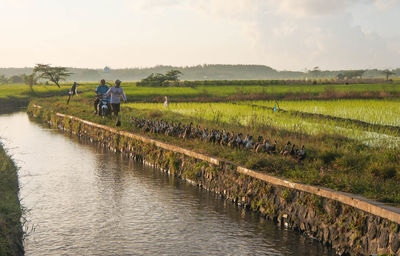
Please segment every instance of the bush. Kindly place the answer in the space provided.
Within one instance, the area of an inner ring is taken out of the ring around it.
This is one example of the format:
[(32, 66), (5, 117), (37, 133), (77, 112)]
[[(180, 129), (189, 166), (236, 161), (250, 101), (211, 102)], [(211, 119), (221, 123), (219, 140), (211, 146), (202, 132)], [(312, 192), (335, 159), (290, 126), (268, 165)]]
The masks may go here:
[(390, 178), (394, 178), (396, 175), (396, 167), (392, 165), (384, 165), (384, 166), (375, 163), (370, 167), (370, 171), (376, 176), (386, 179)]
[(347, 152), (349, 153), (344, 154), (341, 158), (336, 158), (336, 163), (338, 167), (344, 169), (353, 171), (362, 172), (366, 165), (369, 161), (369, 159), (365, 159), (368, 157), (367, 156), (360, 154)]
[(150, 87), (171, 86), (197, 87), (198, 86), (230, 86), (234, 85), (239, 86), (260, 86), (275, 85), (298, 84), (304, 84), (304, 81), (298, 80), (293, 81), (277, 80), (211, 80), (185, 81), (179, 82), (176, 80), (170, 80), (162, 79), (161, 74), (153, 74), (139, 82), (137, 82), (137, 86), (142, 87), (146, 86)]
[(340, 156), (340, 154), (336, 152), (328, 151), (323, 151), (320, 155), (319, 157), (323, 160), (324, 164), (329, 164), (334, 161), (334, 160)]

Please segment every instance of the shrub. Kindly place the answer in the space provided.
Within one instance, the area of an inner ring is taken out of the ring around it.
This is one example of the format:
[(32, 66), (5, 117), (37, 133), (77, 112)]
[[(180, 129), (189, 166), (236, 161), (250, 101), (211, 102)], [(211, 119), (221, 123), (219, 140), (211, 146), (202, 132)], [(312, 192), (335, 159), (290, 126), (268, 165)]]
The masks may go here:
[(320, 155), (319, 157), (323, 160), (324, 164), (329, 164), (334, 161), (334, 160), (340, 156), (341, 155), (337, 152), (329, 151), (323, 151)]
[(397, 175), (396, 174), (397, 171), (395, 166), (391, 164), (382, 165), (381, 163), (376, 163), (376, 162), (371, 165), (370, 170), (375, 176), (381, 177), (385, 179), (392, 178), (393, 178)]
[(366, 165), (369, 161), (368, 157), (362, 154), (356, 153), (357, 152), (353, 152), (351, 153), (349, 152), (345, 154), (340, 158), (337, 158), (335, 162), (336, 162), (337, 166), (343, 169), (360, 172), (366, 167)]

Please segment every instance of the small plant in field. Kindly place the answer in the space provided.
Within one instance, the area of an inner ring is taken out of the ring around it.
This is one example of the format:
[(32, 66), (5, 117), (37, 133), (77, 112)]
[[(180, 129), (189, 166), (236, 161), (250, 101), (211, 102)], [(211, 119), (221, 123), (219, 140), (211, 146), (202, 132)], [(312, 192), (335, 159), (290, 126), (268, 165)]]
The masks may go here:
[(288, 189), (283, 189), (281, 193), (281, 198), (286, 202), (290, 202), (291, 200), (292, 195), (290, 190)]

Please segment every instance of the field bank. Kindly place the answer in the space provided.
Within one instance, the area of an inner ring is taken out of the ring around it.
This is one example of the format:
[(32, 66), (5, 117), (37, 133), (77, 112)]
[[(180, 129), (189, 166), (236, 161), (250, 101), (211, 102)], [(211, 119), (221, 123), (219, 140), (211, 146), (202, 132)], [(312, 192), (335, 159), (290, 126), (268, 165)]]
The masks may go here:
[(24, 255), (24, 251), (22, 239), (23, 239), (23, 233), (20, 219), (22, 215), (21, 206), (18, 197), (19, 186), (18, 185), (17, 168), (13, 162), (4, 150), (0, 143), (0, 255), (9, 255), (11, 256)]

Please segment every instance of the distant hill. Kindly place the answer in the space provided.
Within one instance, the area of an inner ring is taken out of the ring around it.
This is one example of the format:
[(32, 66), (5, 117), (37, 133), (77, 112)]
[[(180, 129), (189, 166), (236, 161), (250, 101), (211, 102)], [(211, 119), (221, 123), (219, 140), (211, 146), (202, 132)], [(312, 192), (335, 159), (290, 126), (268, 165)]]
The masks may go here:
[[(197, 66), (180, 67), (170, 66), (157, 66), (149, 68), (110, 69), (105, 71), (104, 69), (94, 69), (68, 68), (74, 74), (70, 76), (69, 80), (84, 81), (96, 81), (102, 78), (113, 80), (118, 78), (119, 79), (127, 81), (138, 81), (146, 77), (152, 73), (165, 73), (172, 69), (180, 70), (183, 74), (181, 79), (186, 80), (225, 80), (248, 79), (262, 79), (301, 78), (304, 74), (301, 72), (285, 71), (278, 71), (267, 66), (259, 65), (199, 65)], [(26, 67), (28, 68), (0, 68), (0, 74), (9, 77), (15, 75), (30, 74), (33, 68)]]
[[(74, 81), (96, 81), (103, 78), (109, 80), (120, 79), (124, 81), (138, 81), (146, 77), (152, 73), (165, 73), (172, 69), (180, 70), (183, 74), (181, 80), (239, 80), (262, 79), (301, 79), (307, 77), (307, 73), (296, 71), (279, 71), (264, 65), (227, 65), (219, 64), (217, 65), (202, 65), (181, 67), (169, 66), (157, 66), (149, 68), (106, 69), (96, 69), (68, 68), (74, 74), (67, 80)], [(0, 74), (9, 77), (15, 75), (30, 74), (33, 68), (27, 67), (25, 68), (0, 68)], [(328, 78), (335, 77), (340, 73), (345, 71), (321, 71), (320, 78)], [(366, 77), (372, 77), (383, 76), (378, 69), (370, 69), (363, 75)], [(397, 75), (400, 75), (400, 69), (396, 69)]]

